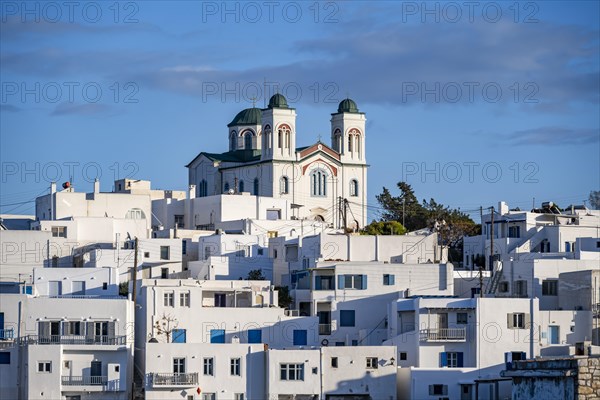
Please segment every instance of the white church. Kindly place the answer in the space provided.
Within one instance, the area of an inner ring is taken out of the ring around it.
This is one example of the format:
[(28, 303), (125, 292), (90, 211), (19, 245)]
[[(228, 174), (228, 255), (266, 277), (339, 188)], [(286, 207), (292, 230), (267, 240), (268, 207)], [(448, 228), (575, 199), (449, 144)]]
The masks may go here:
[(189, 185), (196, 188), (196, 197), (202, 197), (226, 194), (234, 195), (248, 193), (256, 196), (286, 199), (292, 207), (292, 219), (310, 219), (330, 223), (337, 228), (343, 226), (345, 218), (348, 228), (363, 228), (367, 223), (367, 166), (365, 156), (365, 130), (366, 118), (352, 99), (345, 99), (339, 104), (337, 112), (331, 114), (331, 146), (320, 141), (307, 147), (296, 147), (296, 110), (288, 106), (284, 95), (276, 94), (271, 97), (267, 109), (253, 107), (240, 111), (228, 125), (228, 151), (221, 153), (200, 152), (187, 166), (189, 173)]

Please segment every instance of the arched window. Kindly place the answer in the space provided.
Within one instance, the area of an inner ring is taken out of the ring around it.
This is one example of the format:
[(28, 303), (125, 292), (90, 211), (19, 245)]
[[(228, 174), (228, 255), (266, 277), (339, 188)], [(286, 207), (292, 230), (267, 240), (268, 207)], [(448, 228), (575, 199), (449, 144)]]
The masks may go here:
[(240, 180), (239, 185), (239, 190), (240, 194), (242, 192), (244, 192), (244, 181), (242, 180)]
[(291, 145), (290, 136), (291, 138), (291, 129), (288, 125), (284, 124), (278, 128), (278, 147), (280, 148), (284, 148), (289, 149)]
[(138, 208), (131, 208), (126, 214), (125, 218), (128, 219), (145, 219), (146, 217), (144, 211)]
[(253, 182), (254, 195), (257, 196), (259, 195), (259, 179), (257, 178), (255, 178)]
[(224, 192), (228, 192), (230, 189), (230, 187), (229, 182), (225, 182), (224, 187)]
[(245, 150), (249, 150), (253, 148), (253, 136), (251, 132), (246, 132), (244, 135), (244, 148)]
[(289, 192), (289, 180), (286, 176), (282, 176), (280, 180), (280, 193), (283, 194), (288, 194)]
[(322, 169), (317, 169), (311, 173), (311, 195), (315, 197), (323, 197), (327, 195), (327, 174)]
[(264, 129), (263, 130), (263, 146), (261, 146), (265, 149), (267, 149), (271, 148), (271, 129), (270, 125), (265, 125)]
[(237, 144), (237, 135), (235, 131), (232, 131), (230, 135), (230, 151), (236, 150)]
[(197, 193), (198, 197), (206, 197), (207, 195), (207, 181), (203, 179), (199, 184), (197, 188)]
[(350, 196), (352, 196), (354, 197), (358, 196), (358, 182), (356, 179), (352, 179), (350, 182)]
[(342, 148), (342, 136), (341, 131), (340, 129), (336, 129), (334, 132), (333, 137), (333, 149), (338, 152), (340, 152), (342, 151), (341, 146)]
[(278, 131), (278, 148), (280, 148), (280, 150), (283, 146), (283, 132), (280, 128)]
[(353, 150), (353, 135), (349, 135), (348, 138), (348, 152), (352, 152)]

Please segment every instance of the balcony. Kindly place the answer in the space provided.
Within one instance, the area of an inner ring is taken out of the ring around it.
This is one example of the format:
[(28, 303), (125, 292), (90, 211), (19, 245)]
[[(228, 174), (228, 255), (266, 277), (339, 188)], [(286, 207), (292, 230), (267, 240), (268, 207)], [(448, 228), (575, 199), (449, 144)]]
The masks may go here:
[(420, 341), (435, 342), (462, 342), (466, 341), (466, 328), (443, 328), (439, 329), (424, 329), (420, 330)]
[(19, 345), (44, 345), (49, 344), (68, 345), (125, 345), (127, 337), (125, 336), (116, 336), (94, 335), (90, 336), (80, 335), (50, 335), (46, 336), (32, 335), (18, 338)]
[(331, 324), (319, 324), (319, 335), (331, 335), (332, 329)]
[(155, 387), (183, 387), (196, 386), (198, 383), (198, 373), (151, 373), (152, 385)]
[(108, 382), (107, 376), (61, 376), (61, 384), (64, 386), (106, 386)]
[(14, 338), (14, 332), (13, 328), (9, 328), (7, 329), (0, 329), (0, 340), (13, 340)]

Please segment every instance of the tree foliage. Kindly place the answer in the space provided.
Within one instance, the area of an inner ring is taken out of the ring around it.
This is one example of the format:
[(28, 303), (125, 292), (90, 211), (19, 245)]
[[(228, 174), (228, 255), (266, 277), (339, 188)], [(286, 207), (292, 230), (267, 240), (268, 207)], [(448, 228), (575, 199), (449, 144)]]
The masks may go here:
[(589, 199), (590, 208), (594, 210), (600, 210), (600, 191), (591, 191), (589, 195)]
[(279, 307), (284, 308), (289, 308), (291, 304), (292, 304), (294, 300), (290, 294), (289, 287), (287, 286), (276, 286), (275, 288), (278, 292), (278, 303)]
[(398, 182), (399, 195), (393, 196), (389, 190), (384, 187), (382, 193), (376, 196), (383, 210), (381, 217), (383, 221), (395, 221), (399, 223), (404, 222), (404, 227), (409, 231), (413, 231), (426, 228), (439, 233), (439, 243), (450, 247), (451, 252), (454, 256), (450, 259), (456, 259), (462, 253), (462, 237), (480, 234), (482, 228), (477, 224), (465, 213), (436, 202), (433, 198), (419, 202), (411, 186), (405, 182)]
[(396, 221), (374, 221), (365, 227), (361, 232), (361, 234), (366, 235), (402, 235), (406, 233), (406, 228), (400, 223)]
[(257, 269), (249, 271), (247, 278), (247, 280), (266, 280), (266, 277), (263, 275), (262, 270), (263, 269)]

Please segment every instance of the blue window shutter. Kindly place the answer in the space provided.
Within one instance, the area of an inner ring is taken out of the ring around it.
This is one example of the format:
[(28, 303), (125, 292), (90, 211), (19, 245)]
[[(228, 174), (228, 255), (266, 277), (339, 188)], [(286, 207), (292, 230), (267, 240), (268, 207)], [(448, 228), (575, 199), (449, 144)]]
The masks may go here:
[(463, 352), (458, 352), (457, 355), (457, 366), (460, 368), (464, 367), (463, 366), (464, 360), (463, 356)]
[(440, 355), (440, 367), (447, 367), (448, 363), (447, 360), (447, 353), (445, 352), (441, 352)]
[(395, 275), (391, 274), (390, 276), (389, 274), (389, 285), (395, 285)]
[(343, 327), (354, 327), (355, 325), (355, 310), (340, 310), (340, 326)]
[(251, 329), (249, 330), (248, 331), (248, 343), (261, 343), (262, 341), (262, 331), (259, 329)]
[(526, 354), (525, 352), (521, 352), (521, 360), (525, 360), (527, 359)]
[(367, 289), (367, 275), (362, 275), (362, 285), (361, 289)]
[(345, 276), (343, 275), (338, 275), (338, 289), (344, 289), (345, 283)]
[(11, 356), (10, 358), (11, 353), (9, 352), (0, 352), (0, 364), (10, 364), (11, 362)]
[(322, 284), (321, 280), (322, 280), (320, 276), (316, 276), (318, 277), (315, 277), (315, 290), (321, 290), (322, 286)]
[(210, 331), (211, 339), (210, 343), (225, 343), (225, 330), (219, 329), (214, 329)]
[(293, 345), (298, 346), (303, 346), (307, 345), (307, 331), (305, 330), (294, 330), (293, 333)]
[(172, 333), (172, 343), (186, 343), (186, 330), (184, 329), (174, 329)]

